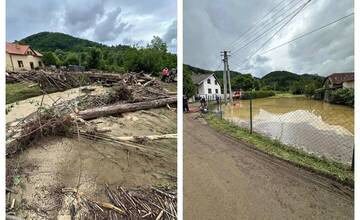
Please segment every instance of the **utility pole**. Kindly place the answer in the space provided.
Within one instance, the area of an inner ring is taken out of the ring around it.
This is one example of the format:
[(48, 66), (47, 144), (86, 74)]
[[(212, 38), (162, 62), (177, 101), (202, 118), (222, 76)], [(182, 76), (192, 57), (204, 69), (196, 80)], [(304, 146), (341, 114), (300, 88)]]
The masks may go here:
[(229, 95), (230, 103), (233, 103), (233, 98), (232, 94), (231, 81), (230, 74), (229, 65), (227, 61), (227, 76), (229, 87)]
[(221, 54), (223, 57), (222, 61), (224, 62), (224, 71), (223, 75), (224, 87), (224, 99), (225, 105), (227, 102), (227, 86), (229, 86), (229, 99), (231, 104), (233, 100), (232, 94), (231, 85), (230, 73), (228, 61), (229, 53), (231, 51), (227, 51), (225, 50), (221, 52)]
[(221, 51), (221, 56), (225, 57), (222, 59), (224, 63), (223, 82), (224, 86), (224, 103), (227, 104), (227, 63), (226, 65), (227, 61), (227, 52), (225, 49), (222, 53)]

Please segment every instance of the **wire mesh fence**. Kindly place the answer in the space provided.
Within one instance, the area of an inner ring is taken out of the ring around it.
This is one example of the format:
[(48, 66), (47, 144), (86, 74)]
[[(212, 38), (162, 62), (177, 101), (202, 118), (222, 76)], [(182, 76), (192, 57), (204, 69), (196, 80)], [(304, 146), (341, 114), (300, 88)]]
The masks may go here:
[(218, 116), (242, 128), (249, 130), (249, 133), (256, 132), (286, 145), (303, 151), (316, 156), (348, 165), (352, 165), (354, 145), (354, 112), (353, 108), (339, 105), (334, 105), (324, 102), (302, 97), (274, 97), (249, 100), (237, 99), (231, 104), (218, 104), (213, 105), (211, 110), (216, 112)]

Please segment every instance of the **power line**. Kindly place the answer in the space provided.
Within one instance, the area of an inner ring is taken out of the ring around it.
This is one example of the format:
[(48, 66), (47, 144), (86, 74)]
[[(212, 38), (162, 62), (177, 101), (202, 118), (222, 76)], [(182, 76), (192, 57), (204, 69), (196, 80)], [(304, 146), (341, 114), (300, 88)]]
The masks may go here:
[(260, 54), (263, 55), (269, 52), (284, 46), (302, 38), (316, 32), (328, 27), (349, 17), (354, 15), (354, 13), (351, 13), (338, 19), (325, 25), (315, 29), (311, 31), (297, 37), (291, 40), (274, 47)]
[(284, 2), (287, 0), (283, 0), (281, 1), (274, 7), (264, 16), (260, 19), (258, 20), (250, 27), (245, 31), (243, 32), (229, 44), (225, 47), (227, 48), (230, 47), (237, 41), (251, 30), (259, 23), (265, 18), (269, 15), (271, 14), (271, 12)]
[[(262, 29), (261, 28), (261, 26), (265, 26), (268, 22), (273, 22), (277, 20), (278, 18), (282, 17), (285, 13), (280, 14), (280, 16), (277, 16), (278, 14), (288, 7), (294, 2), (297, 1), (293, 7), (294, 7), (300, 2), (305, 0), (292, 0), (287, 4), (282, 7), (278, 10), (277, 11), (275, 10), (276, 9), (287, 0), (282, 0), (275, 6), (264, 16), (260, 19), (246, 31), (239, 36), (239, 38), (232, 41), (231, 45), (227, 44), (228, 46), (225, 47), (225, 48), (235, 45), (239, 43), (238, 41), (241, 40), (241, 37), (246, 36), (247, 33), (256, 32), (252, 35), (254, 35), (258, 34)], [(269, 19), (265, 20), (264, 19), (269, 16), (274, 10), (275, 12)], [(214, 53), (218, 50), (217, 49), (211, 51), (211, 54), (216, 54)], [(258, 27), (256, 26), (257, 24), (262, 22), (263, 20), (265, 21)], [(241, 41), (240, 42), (240, 43), (245, 42), (248, 37)], [(260, 28), (259, 30), (256, 29)], [(251, 30), (253, 29), (254, 31)]]
[[(233, 52), (233, 56), (234, 55), (240, 51), (242, 49), (243, 49), (253, 43), (262, 38), (265, 34), (274, 29), (280, 24), (284, 21), (289, 17), (290, 17), (295, 14), (295, 15), (299, 14), (297, 13), (303, 9), (301, 8), (305, 5), (301, 5), (279, 21), (277, 22), (269, 28), (267, 29), (259, 35), (254, 38), (250, 41), (241, 47), (237, 49)], [(292, 19), (291, 17), (290, 21)]]
[(244, 64), (248, 62), (250, 59), (252, 57), (259, 51), (270, 41), (287, 25), (288, 24), (305, 8), (311, 1), (312, 0), (308, 0), (292, 17), (282, 26), (266, 41), (261, 45), (262, 46), (258, 48), (251, 56), (247, 57), (244, 63)]
[[(252, 36), (256, 36), (259, 33), (266, 27), (272, 23), (276, 22), (277, 20), (278, 19), (284, 16), (290, 10), (295, 7), (304, 0), (297, 0), (297, 1), (293, 6), (292, 3), (296, 1), (296, 0), (294, 0), (289, 3), (290, 4), (285, 5), (279, 10), (275, 13), (274, 12), (273, 16), (266, 20), (260, 26), (256, 27), (257, 26), (253, 26), (249, 29), (253, 30), (251, 29), (255, 30), (253, 31), (246, 32), (250, 34), (252, 32), (253, 32), (251, 36), (245, 37), (243, 40), (242, 41), (240, 37), (235, 44), (232, 44), (232, 46), (236, 47), (236, 45), (239, 45), (244, 43), (250, 38), (250, 40)], [(288, 7), (290, 7), (290, 5), (292, 5), (291, 8), (286, 11), (278, 16), (278, 14)], [(245, 34), (243, 35), (245, 36)], [(256, 29), (253, 29), (254, 28)]]
[(302, 38), (326, 28), (343, 20), (349, 17), (354, 15), (354, 12), (351, 13), (333, 21), (329, 23), (315, 29), (297, 37), (291, 40), (274, 47), (260, 54), (261, 55), (263, 55), (269, 52), (284, 46)]

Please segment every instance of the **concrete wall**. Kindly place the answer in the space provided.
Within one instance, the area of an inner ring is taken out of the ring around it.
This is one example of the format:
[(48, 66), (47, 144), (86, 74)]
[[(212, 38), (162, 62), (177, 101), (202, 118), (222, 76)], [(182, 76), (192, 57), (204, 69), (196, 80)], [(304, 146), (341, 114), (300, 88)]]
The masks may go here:
[[(40, 57), (38, 57), (30, 55), (25, 55), (23, 56), (19, 55), (15, 55), (6, 53), (6, 70), (9, 71), (32, 70), (31, 69), (31, 64), (30, 66), (31, 61), (33, 63), (33, 67), (35, 68), (39, 67), (39, 61), (43, 65)], [(19, 67), (18, 61), (22, 61), (23, 65), (23, 67)]]

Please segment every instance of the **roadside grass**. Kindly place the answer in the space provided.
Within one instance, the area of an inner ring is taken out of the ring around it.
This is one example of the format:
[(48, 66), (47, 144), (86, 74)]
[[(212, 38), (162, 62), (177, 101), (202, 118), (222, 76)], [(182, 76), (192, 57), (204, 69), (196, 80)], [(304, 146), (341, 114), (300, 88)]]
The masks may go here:
[[(44, 94), (43, 93), (38, 85), (30, 86), (33, 84), (29, 83), (14, 83), (10, 84), (6, 84), (6, 104), (9, 104), (29, 98), (37, 96)], [(55, 89), (54, 89), (52, 90), (46, 91), (49, 93), (59, 91)]]
[(319, 158), (315, 156), (294, 148), (289, 147), (277, 141), (256, 133), (250, 134), (248, 130), (239, 127), (225, 120), (218, 118), (215, 114), (211, 113), (206, 116), (206, 119), (211, 127), (218, 131), (228, 135), (234, 138), (248, 143), (256, 147), (257, 149), (266, 153), (282, 159), (324, 175), (334, 178), (338, 181), (353, 186), (354, 177), (354, 173), (351, 169), (351, 167), (336, 162), (330, 161), (324, 158)]

